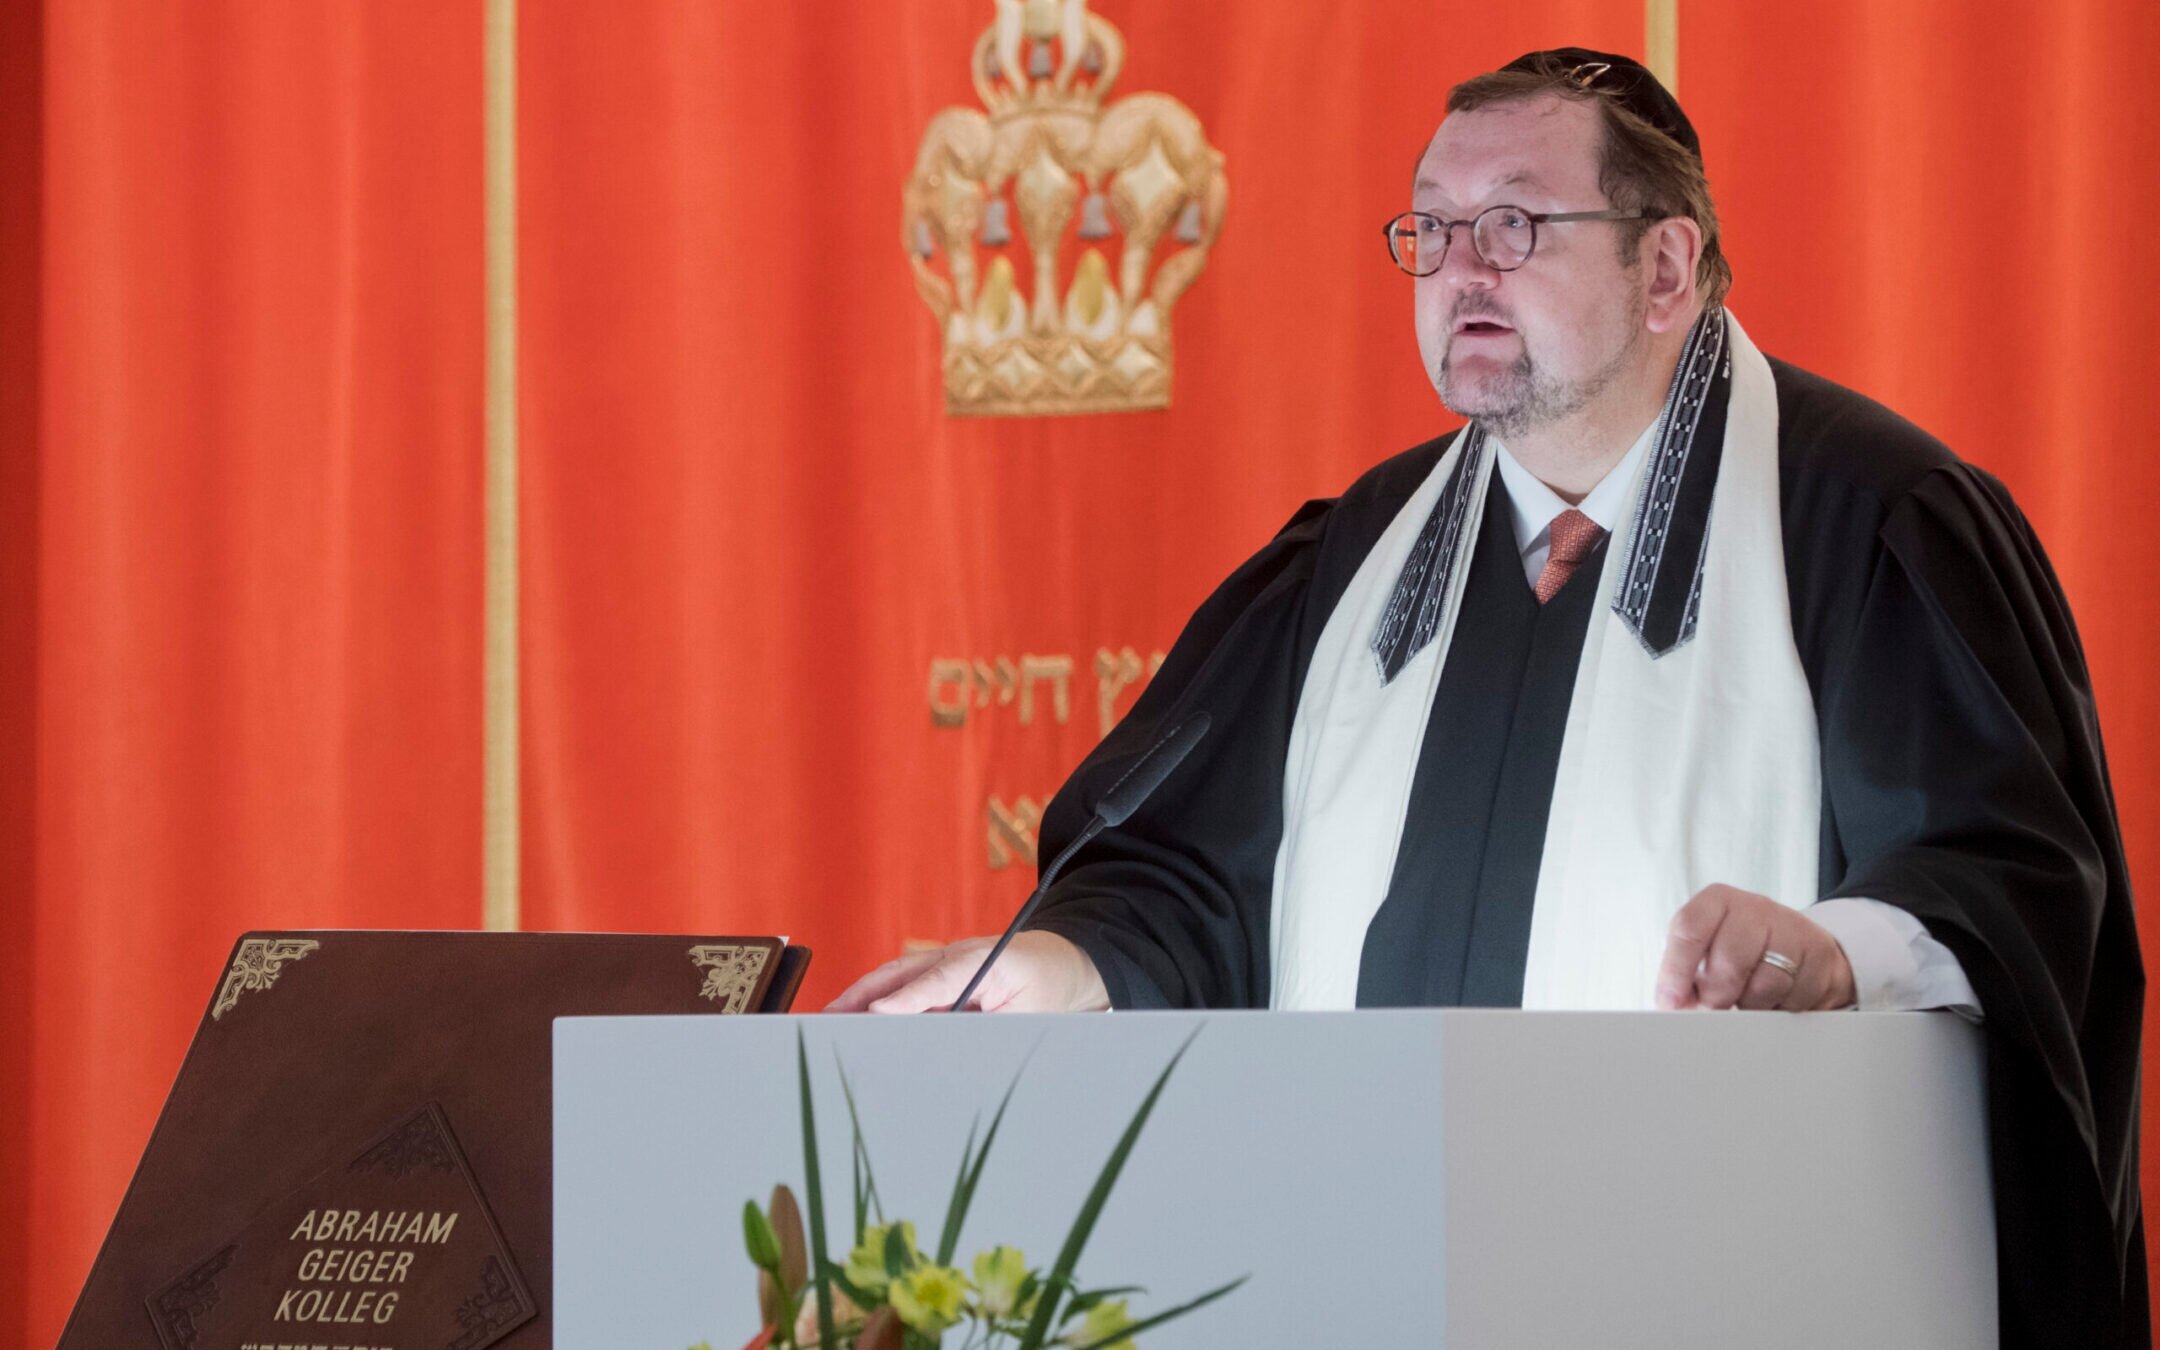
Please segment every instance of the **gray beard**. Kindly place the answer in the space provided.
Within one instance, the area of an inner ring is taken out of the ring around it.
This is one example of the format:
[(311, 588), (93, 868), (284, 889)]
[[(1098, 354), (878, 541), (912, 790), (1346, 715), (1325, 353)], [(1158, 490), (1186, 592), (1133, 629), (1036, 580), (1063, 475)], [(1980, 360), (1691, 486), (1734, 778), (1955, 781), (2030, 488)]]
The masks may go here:
[(1584, 407), (1596, 390), (1545, 376), (1525, 351), (1508, 369), (1473, 396), (1455, 387), (1447, 360), (1443, 358), (1437, 389), (1443, 404), (1461, 417), (1482, 422), (1492, 434), (1504, 441), (1520, 439), (1524, 432), (1572, 414)]
[(1444, 353), (1434, 385), (1445, 407), (1465, 418), (1479, 421), (1504, 442), (1520, 439), (1523, 434), (1580, 412), (1622, 377), (1645, 337), (1641, 323), (1647, 311), (1647, 298), (1639, 295), (1631, 307), (1629, 340), (1607, 364), (1583, 379), (1571, 382), (1552, 377), (1538, 367), (1527, 349), (1489, 386), (1483, 399), (1473, 399), (1467, 391), (1455, 389), (1447, 357)]
[(1621, 376), (1635, 345), (1633, 340), (1608, 363), (1585, 379), (1569, 382), (1549, 375), (1539, 368), (1526, 350), (1476, 397), (1455, 388), (1447, 359), (1444, 355), (1436, 387), (1443, 404), (1458, 415), (1481, 422), (1504, 442), (1519, 439), (1524, 433), (1579, 413)]

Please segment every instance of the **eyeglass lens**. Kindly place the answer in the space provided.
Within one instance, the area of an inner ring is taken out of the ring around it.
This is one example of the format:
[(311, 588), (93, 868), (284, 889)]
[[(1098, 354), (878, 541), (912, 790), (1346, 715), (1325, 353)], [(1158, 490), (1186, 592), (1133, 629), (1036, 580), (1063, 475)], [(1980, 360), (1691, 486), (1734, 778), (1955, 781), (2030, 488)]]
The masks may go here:
[[(1493, 206), (1480, 213), (1471, 224), (1472, 243), (1479, 255), (1490, 268), (1507, 272), (1523, 265), (1535, 247), (1535, 225), (1526, 212), (1510, 206)], [(1396, 218), (1388, 232), (1391, 253), (1400, 269), (1415, 275), (1430, 275), (1440, 268), (1452, 238), (1454, 225), (1429, 214), (1412, 212)]]

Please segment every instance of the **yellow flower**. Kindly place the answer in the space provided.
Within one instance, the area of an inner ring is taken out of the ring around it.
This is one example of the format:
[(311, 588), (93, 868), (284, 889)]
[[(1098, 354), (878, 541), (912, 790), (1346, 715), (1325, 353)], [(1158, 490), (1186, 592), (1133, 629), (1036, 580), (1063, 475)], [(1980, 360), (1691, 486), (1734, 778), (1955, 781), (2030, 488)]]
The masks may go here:
[[(1093, 1346), (1106, 1341), (1134, 1323), (1128, 1312), (1128, 1301), (1120, 1300), (1099, 1302), (1089, 1309), (1079, 1328), (1064, 1337), (1068, 1344), (1078, 1347)], [(1103, 1345), (1103, 1350), (1135, 1350), (1135, 1342), (1128, 1337)]]
[(923, 1263), (891, 1284), (888, 1296), (892, 1308), (907, 1326), (925, 1335), (935, 1336), (959, 1320), (967, 1290), (966, 1278), (957, 1269)]
[[(850, 1253), (845, 1272), (848, 1280), (858, 1289), (871, 1293), (883, 1290), (891, 1278), (884, 1263), (888, 1233), (894, 1225), (866, 1224), (862, 1243)], [(910, 1258), (919, 1261), (914, 1224), (903, 1219), (897, 1225)]]
[(1009, 1317), (1016, 1314), (1019, 1290), (1028, 1272), (1021, 1251), (1000, 1245), (976, 1256), (973, 1262), (974, 1282), (981, 1295), (981, 1305), (984, 1311), (994, 1317)]

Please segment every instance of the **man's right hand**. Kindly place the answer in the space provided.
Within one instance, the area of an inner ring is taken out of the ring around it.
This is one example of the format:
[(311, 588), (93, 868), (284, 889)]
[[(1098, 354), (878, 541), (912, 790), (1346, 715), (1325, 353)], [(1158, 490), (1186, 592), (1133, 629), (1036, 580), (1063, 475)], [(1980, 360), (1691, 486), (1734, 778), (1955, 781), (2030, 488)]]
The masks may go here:
[[(973, 995), (971, 1007), (990, 1012), (1062, 1012), (1099, 1011), (1109, 1008), (1108, 993), (1091, 959), (1070, 940), (1046, 931), (1023, 931), (1015, 937)], [(911, 1013), (950, 1007), (996, 941), (989, 936), (960, 941), (941, 948), (906, 954), (866, 974), (825, 1008), (829, 1012)]]

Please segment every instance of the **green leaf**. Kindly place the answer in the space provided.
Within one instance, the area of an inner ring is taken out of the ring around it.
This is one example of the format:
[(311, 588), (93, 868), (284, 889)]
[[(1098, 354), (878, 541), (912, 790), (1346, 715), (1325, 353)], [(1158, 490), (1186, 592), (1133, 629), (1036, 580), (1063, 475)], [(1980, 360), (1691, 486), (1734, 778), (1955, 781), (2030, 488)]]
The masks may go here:
[(1009, 1084), (970, 1168), (965, 1150), (962, 1165), (963, 1179), (957, 1184), (938, 1247), (937, 1264), (949, 1266), (958, 1245), (961, 1229), (988, 1156), (1014, 1091), (1033, 1053), (1032, 1048)]
[(852, 1190), (853, 1198), (853, 1246), (861, 1246), (866, 1224), (866, 1194), (863, 1175), (863, 1152), (858, 1138), (855, 1147), (851, 1149)]
[(788, 1328), (791, 1336), (800, 1312), (799, 1302), (794, 1298), (784, 1293), (779, 1295), (775, 1318), (769, 1325), (779, 1328)]
[(816, 1272), (819, 1344), (829, 1349), (837, 1345), (828, 1277), (824, 1271), (828, 1263), (825, 1229), (825, 1211), (817, 1145), (813, 1098), (803, 1031), (798, 1023), (798, 1069), (801, 1121), (804, 1145), (807, 1201), (809, 1211), (810, 1245), (809, 1256)]
[(1127, 1159), (1171, 1075), (1199, 1032), (1197, 1026), (1163, 1069), (1108, 1158), (1075, 1219), (1047, 1280), (1052, 1290), (1038, 1305), (1035, 1315), (1017, 1350), (1041, 1350), (1056, 1316), (1059, 1286), (1069, 1286), (1072, 1272)]
[(860, 1245), (865, 1220), (863, 1214), (863, 1196), (867, 1197), (879, 1223), (885, 1223), (881, 1201), (875, 1186), (874, 1176), (850, 1081), (835, 1049), (835, 1058), (850, 1119), (853, 1142), (854, 1160), (858, 1168), (862, 1192), (858, 1197), (855, 1242)]
[(874, 1180), (866, 1144), (858, 1139), (856, 1143), (856, 1152), (860, 1156), (863, 1170), (864, 1189), (867, 1197), (871, 1214), (879, 1224), (885, 1223), (886, 1219), (882, 1209), (882, 1201)]
[(1146, 1293), (1143, 1286), (1123, 1286), (1082, 1292), (1074, 1295), (1060, 1319), (1061, 1323), (1076, 1316), (1082, 1316), (1098, 1304), (1110, 1298), (1138, 1293)]
[(1077, 1348), (1077, 1350), (1096, 1350), (1136, 1336), (1201, 1307), (1234, 1291), (1249, 1279), (1249, 1275), (1234, 1280), (1182, 1305), (1134, 1322), (1109, 1336)]
[(974, 1151), (976, 1135), (980, 1127), (979, 1112), (971, 1124), (950, 1196), (945, 1219), (938, 1246), (937, 1263), (941, 1265), (952, 1265), (952, 1254), (957, 1244), (958, 1225), (965, 1208), (965, 1197), (971, 1161)]
[(744, 1204), (743, 1221), (746, 1246), (751, 1260), (758, 1268), (777, 1275), (781, 1255), (778, 1239), (767, 1217), (752, 1199)]
[(888, 1276), (897, 1280), (911, 1268), (913, 1262), (902, 1227), (896, 1223), (887, 1228), (885, 1237), (883, 1259)]

